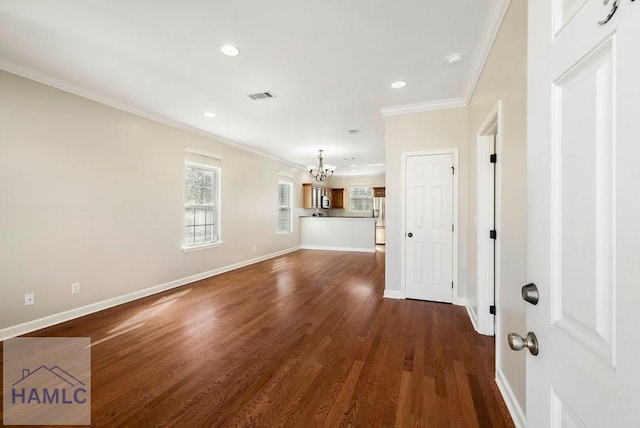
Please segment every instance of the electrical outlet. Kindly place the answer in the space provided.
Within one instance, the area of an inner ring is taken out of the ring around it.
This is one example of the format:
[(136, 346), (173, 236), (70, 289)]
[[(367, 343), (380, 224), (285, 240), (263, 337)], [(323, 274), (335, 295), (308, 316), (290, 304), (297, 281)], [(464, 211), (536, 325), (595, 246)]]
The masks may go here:
[(71, 284), (71, 294), (78, 294), (80, 291), (80, 283), (75, 283)]
[(31, 292), (33, 293), (29, 293), (25, 294), (24, 299), (25, 306), (32, 305), (35, 303), (35, 293)]

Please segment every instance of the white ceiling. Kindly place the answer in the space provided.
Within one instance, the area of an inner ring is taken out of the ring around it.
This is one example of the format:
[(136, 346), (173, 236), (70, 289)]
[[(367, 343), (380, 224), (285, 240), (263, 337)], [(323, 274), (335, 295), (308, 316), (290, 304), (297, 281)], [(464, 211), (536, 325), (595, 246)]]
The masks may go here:
[[(338, 166), (337, 174), (382, 173), (384, 166), (365, 166), (384, 163), (384, 123), (382, 110), (388, 113), (447, 105), (462, 105), (467, 101), (498, 25), (505, 0), (312, 0), (190, 0), (186, 1), (164, 0), (0, 0), (0, 68), (146, 116), (212, 135), (303, 166), (316, 162), (317, 149), (325, 149), (325, 162)], [(238, 57), (227, 57), (219, 51), (224, 44), (236, 45), (242, 52)], [(269, 90), (277, 96), (273, 99), (252, 101), (247, 94)], [(446, 59), (451, 53), (464, 53), (464, 61), (452, 67)], [(399, 79), (409, 82), (404, 89), (391, 89), (389, 84)], [(217, 113), (213, 120), (202, 115), (208, 111)], [(350, 135), (348, 129), (360, 128), (361, 134)], [(419, 105), (395, 109), (388, 107)]]

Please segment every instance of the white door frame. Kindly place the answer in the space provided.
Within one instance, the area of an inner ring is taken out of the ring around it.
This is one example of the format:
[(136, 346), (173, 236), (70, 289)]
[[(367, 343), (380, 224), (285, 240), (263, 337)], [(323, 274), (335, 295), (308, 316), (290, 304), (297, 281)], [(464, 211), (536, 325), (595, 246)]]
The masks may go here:
[[(456, 305), (466, 306), (467, 301), (463, 298), (458, 297), (458, 232), (459, 228), (458, 221), (458, 193), (459, 187), (458, 148), (449, 149), (402, 152), (401, 157), (401, 193), (402, 197), (401, 210), (401, 229), (403, 236), (406, 232), (406, 203), (407, 199), (406, 182), (406, 166), (407, 158), (411, 156), (423, 156), (447, 154), (453, 155), (454, 174), (453, 175), (453, 222), (454, 228), (452, 242), (452, 250), (453, 254), (452, 267), (452, 279), (454, 283), (452, 303)], [(401, 248), (401, 284), (400, 297), (406, 299), (406, 252), (405, 241), (403, 237)]]
[[(500, 306), (499, 302), (500, 276), (500, 255), (501, 229), (500, 214), (501, 210), (500, 197), (502, 141), (502, 104), (499, 100), (479, 129), (477, 135), (477, 223), (476, 230), (477, 252), (477, 294), (478, 312), (476, 316), (478, 334), (495, 335), (495, 329), (500, 319), (499, 315), (495, 316), (489, 313), (489, 306), (494, 304), (499, 314)], [(495, 166), (495, 183), (493, 173), (493, 168), (489, 161), (489, 157), (493, 152), (493, 148), (486, 143), (486, 137), (496, 135), (495, 146), (495, 152), (498, 156)], [(489, 239), (489, 232), (493, 227), (498, 232), (495, 241)], [(492, 223), (495, 215), (495, 225)], [(495, 201), (494, 198), (494, 185), (495, 187)]]

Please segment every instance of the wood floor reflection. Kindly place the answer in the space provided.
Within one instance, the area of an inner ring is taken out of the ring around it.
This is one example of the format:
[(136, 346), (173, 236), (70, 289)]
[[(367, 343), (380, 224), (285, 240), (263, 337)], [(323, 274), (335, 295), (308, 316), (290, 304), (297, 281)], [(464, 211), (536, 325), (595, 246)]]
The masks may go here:
[(508, 427), (513, 426), (494, 382), (494, 339), (475, 334), (463, 307), (410, 300), (383, 300), (385, 253), (351, 253), (303, 250), (36, 332), (32, 336), (90, 336), (92, 341), (92, 423), (98, 427), (138, 427), (165, 426), (188, 427), (335, 427), (346, 426), (369, 427)]

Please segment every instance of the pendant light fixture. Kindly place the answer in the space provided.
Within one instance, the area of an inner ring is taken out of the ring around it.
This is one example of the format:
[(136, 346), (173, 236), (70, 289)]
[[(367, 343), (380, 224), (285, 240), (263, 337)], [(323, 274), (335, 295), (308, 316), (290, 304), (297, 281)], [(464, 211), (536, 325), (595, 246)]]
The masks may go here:
[(309, 172), (310, 176), (319, 182), (326, 182), (328, 178), (332, 176), (336, 168), (335, 166), (328, 165), (324, 165), (323, 158), (323, 150), (319, 150), (318, 159), (318, 165), (316, 166), (311, 165), (307, 168)]

